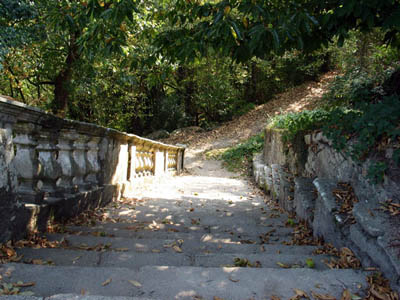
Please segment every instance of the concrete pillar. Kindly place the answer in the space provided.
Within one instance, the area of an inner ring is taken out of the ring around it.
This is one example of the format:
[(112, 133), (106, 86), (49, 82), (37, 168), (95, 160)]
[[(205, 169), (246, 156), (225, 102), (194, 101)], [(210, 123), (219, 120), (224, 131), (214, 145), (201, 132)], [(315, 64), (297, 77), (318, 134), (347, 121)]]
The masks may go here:
[(157, 176), (161, 176), (165, 173), (164, 170), (164, 151), (160, 150), (161, 149), (156, 149), (155, 152), (154, 172), (154, 175)]
[(129, 145), (130, 159), (130, 172), (129, 181), (131, 181), (131, 182), (135, 179), (136, 175), (136, 166), (138, 162), (137, 158), (136, 157), (136, 146), (135, 146), (131, 144)]

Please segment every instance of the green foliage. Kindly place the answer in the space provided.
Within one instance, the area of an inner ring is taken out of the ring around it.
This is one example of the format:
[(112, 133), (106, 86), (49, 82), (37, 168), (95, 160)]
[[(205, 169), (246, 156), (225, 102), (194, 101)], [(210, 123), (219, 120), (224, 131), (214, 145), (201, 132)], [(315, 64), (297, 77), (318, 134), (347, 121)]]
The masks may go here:
[(38, 16), (34, 8), (34, 4), (30, 1), (20, 0), (1, 0), (0, 3), (0, 66), (1, 64), (1, 57), (7, 53), (11, 47), (18, 47), (29, 43), (43, 36), (42, 27), (35, 24), (30, 24), (31, 20)]
[(339, 71), (345, 74), (359, 72), (365, 73), (372, 77), (384, 75), (388, 67), (398, 64), (398, 58), (400, 54), (400, 49), (396, 47), (392, 47), (384, 41), (385, 31), (375, 29), (369, 32), (362, 32), (358, 30), (353, 30), (348, 33), (348, 37), (342, 47), (330, 46), (332, 62)]
[[(337, 106), (350, 105), (364, 101), (367, 99), (371, 99), (375, 97), (374, 92), (374, 88), (377, 83), (377, 78), (372, 78), (372, 76), (365, 72), (355, 71), (350, 71), (342, 75), (337, 76), (332, 84), (330, 85), (328, 93), (324, 95), (325, 100), (330, 102), (329, 105)], [(375, 92), (379, 92), (378, 90)]]
[(237, 61), (247, 61), (254, 57), (263, 59), (271, 57), (271, 53), (281, 54), (290, 49), (296, 49), (312, 51), (329, 42), (333, 37), (337, 36), (337, 44), (342, 45), (350, 30), (359, 29), (364, 32), (372, 31), (376, 28), (380, 28), (386, 33), (385, 39), (395, 45), (400, 28), (400, 9), (397, 0), (370, 1), (366, 2), (353, 0), (345, 1), (294, 0), (286, 1), (272, 0), (268, 1), (254, 0), (228, 0), (211, 2), (176, 0), (166, 7), (160, 17), (168, 19), (170, 26), (157, 37), (157, 42), (163, 54), (170, 56), (173, 60), (192, 60), (194, 56), (206, 53), (208, 48), (212, 47), (224, 55), (229, 55)]
[[(378, 84), (362, 72), (346, 74), (337, 78), (326, 98), (336, 104), (328, 108), (278, 116), (272, 120), (271, 126), (288, 130), (284, 137), (289, 144), (297, 134), (318, 129), (322, 130), (325, 136), (332, 141), (332, 146), (357, 162), (361, 162), (371, 157), (373, 153), (378, 154), (387, 144), (391, 144), (394, 149), (392, 163), (385, 162), (382, 155), (378, 155), (378, 160), (372, 159), (368, 172), (368, 178), (375, 183), (382, 182), (386, 171), (390, 164), (400, 166), (400, 150), (398, 142), (400, 137), (399, 123), (400, 119), (400, 99), (398, 94), (387, 85), (387, 81), (393, 82), (392, 77), (397, 78), (398, 70), (385, 81)], [(343, 78), (350, 78), (348, 81)], [(394, 82), (397, 86), (399, 82)]]
[(224, 162), (224, 163), (230, 171), (239, 171), (239, 170), (243, 171), (246, 166), (252, 161), (253, 154), (262, 151), (264, 142), (264, 132), (254, 136), (250, 138), (244, 142), (237, 145), (231, 148), (229, 148), (220, 155), (220, 157)]
[(305, 261), (308, 268), (315, 268), (315, 263), (312, 258), (307, 258), (306, 261)]
[(387, 166), (384, 162), (376, 162), (372, 164), (371, 164), (368, 170), (367, 178), (372, 182), (375, 184), (380, 183), (381, 183), (384, 181), (384, 177)]
[(305, 110), (299, 113), (291, 113), (283, 115), (279, 115), (273, 118), (270, 122), (270, 126), (275, 128), (284, 129), (286, 130), (283, 136), (284, 142), (291, 143), (294, 139), (299, 133), (304, 133), (321, 128), (327, 121), (330, 117), (330, 113), (328, 111), (321, 109), (311, 111)]

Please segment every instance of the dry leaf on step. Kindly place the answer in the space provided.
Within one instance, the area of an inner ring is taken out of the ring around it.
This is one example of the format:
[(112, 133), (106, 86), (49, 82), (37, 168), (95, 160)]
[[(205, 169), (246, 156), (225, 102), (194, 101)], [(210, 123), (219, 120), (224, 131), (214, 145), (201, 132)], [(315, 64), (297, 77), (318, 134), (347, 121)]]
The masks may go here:
[(111, 284), (112, 278), (110, 278), (108, 279), (102, 283), (102, 286), (105, 286), (109, 284), (110, 282)]
[(133, 280), (129, 280), (127, 281), (136, 287), (140, 287), (143, 285), (137, 281)]
[(129, 248), (115, 248), (114, 250), (118, 252), (125, 252), (129, 251)]
[(18, 283), (14, 283), (13, 286), (16, 287), (30, 287), (35, 285), (35, 282), (29, 282), (25, 283), (21, 282), (16, 282)]
[(352, 300), (352, 296), (349, 290), (347, 289), (345, 289), (342, 294), (341, 300)]
[(294, 289), (295, 294), (296, 292), (296, 298), (297, 296), (296, 300), (298, 297), (303, 297), (308, 299), (309, 298), (307, 294), (307, 293), (302, 290), (298, 289)]
[(41, 265), (46, 264), (42, 261), (44, 260), (38, 259), (33, 259), (32, 262), (32, 264), (37, 265)]
[(234, 279), (230, 276), (229, 275), (229, 280), (236, 283), (237, 282), (239, 282), (239, 279)]
[(280, 262), (275, 263), (282, 268), (290, 268), (290, 266), (282, 263)]
[(182, 253), (182, 250), (179, 246), (175, 245), (173, 247), (174, 251), (179, 252), (177, 253)]
[(311, 292), (312, 296), (316, 299), (321, 300), (336, 300), (336, 298), (327, 294), (323, 295), (325, 294), (319, 294), (312, 291)]

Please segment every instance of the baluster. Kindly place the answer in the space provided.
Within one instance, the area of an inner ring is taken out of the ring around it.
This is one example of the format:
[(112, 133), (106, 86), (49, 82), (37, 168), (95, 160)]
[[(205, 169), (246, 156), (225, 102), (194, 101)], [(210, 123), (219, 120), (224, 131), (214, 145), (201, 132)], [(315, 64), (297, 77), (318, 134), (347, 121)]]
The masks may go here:
[(38, 144), (36, 148), (38, 153), (39, 169), (39, 175), (38, 188), (45, 193), (46, 196), (50, 195), (54, 196), (57, 189), (57, 182), (62, 174), (61, 169), (57, 162), (57, 148), (54, 143), (55, 139), (55, 134), (48, 131), (42, 131), (38, 134)]
[[(13, 125), (14, 121), (9, 118), (5, 117), (0, 114), (0, 173), (0, 177), (4, 177), (0, 181), (0, 190), (4, 189), (9, 192), (12, 193), (16, 191), (17, 183), (17, 176), (13, 167), (12, 163), (11, 163), (14, 157), (14, 152), (12, 139)], [(3, 172), (6, 174), (1, 174)]]
[(35, 203), (41, 200), (37, 195), (37, 186), (39, 170), (39, 164), (37, 154), (35, 149), (37, 145), (37, 143), (33, 136), (36, 128), (33, 124), (25, 123), (19, 123), (14, 126), (15, 135), (13, 142), (16, 147), (16, 152), (13, 163), (17, 173), (18, 181), (18, 185), (17, 190), (18, 194), (23, 195), (24, 202), (31, 202)]
[(74, 166), (72, 158), (72, 153), (73, 149), (72, 145), (74, 140), (76, 137), (76, 133), (72, 133), (66, 130), (61, 130), (59, 140), (57, 146), (59, 150), (57, 161), (61, 169), (62, 174), (60, 179), (58, 183), (57, 183), (59, 187), (63, 189), (67, 193), (73, 193), (77, 190), (73, 183), (73, 170)]
[(130, 176), (129, 180), (132, 181), (133, 181), (136, 176), (136, 170), (138, 161), (136, 156), (137, 154), (136, 150), (136, 146), (133, 146), (131, 143), (129, 148), (130, 154)]
[(87, 164), (86, 155), (87, 147), (86, 142), (89, 138), (80, 134), (76, 134), (73, 145), (73, 150), (72, 155), (75, 166), (73, 169), (73, 184), (78, 186), (80, 190), (87, 190), (88, 187), (84, 180), (87, 170)]
[(88, 145), (87, 157), (88, 167), (88, 174), (86, 177), (86, 182), (88, 182), (92, 184), (92, 185), (96, 185), (98, 183), (97, 174), (100, 171), (99, 158), (98, 154), (99, 150), (99, 146), (98, 146), (100, 139), (99, 137), (92, 137), (87, 145)]

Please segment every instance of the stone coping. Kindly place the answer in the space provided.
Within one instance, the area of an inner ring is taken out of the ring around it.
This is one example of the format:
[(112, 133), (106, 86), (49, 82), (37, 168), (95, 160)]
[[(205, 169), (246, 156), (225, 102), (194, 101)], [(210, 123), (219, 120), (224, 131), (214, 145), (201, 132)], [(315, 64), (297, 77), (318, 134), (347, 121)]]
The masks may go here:
[(183, 151), (186, 148), (182, 145), (177, 146), (166, 144), (132, 134), (101, 126), (89, 123), (76, 121), (68, 119), (61, 118), (35, 107), (30, 106), (20, 102), (16, 101), (9, 97), (0, 95), (0, 113), (4, 113), (14, 118), (14, 120), (19, 121), (37, 124), (47, 128), (52, 128), (57, 130), (66, 129), (75, 130), (81, 133), (93, 136), (99, 136), (110, 137), (124, 141), (132, 141), (137, 145), (142, 145), (145, 147), (169, 150)]

